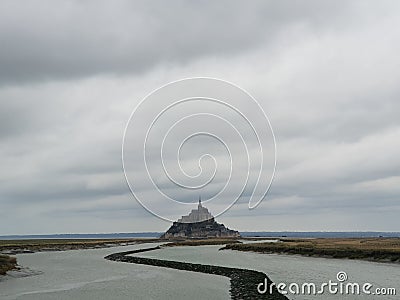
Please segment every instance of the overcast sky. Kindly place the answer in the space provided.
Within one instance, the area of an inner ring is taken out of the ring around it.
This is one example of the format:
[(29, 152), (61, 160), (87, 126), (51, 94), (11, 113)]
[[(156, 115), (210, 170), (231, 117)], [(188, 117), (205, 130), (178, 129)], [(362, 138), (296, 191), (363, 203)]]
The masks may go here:
[[(228, 80), (249, 91), (259, 102), (268, 115), (275, 133), (278, 159), (275, 179), (267, 198), (254, 210), (247, 210), (247, 199), (242, 199), (218, 219), (231, 228), (244, 231), (360, 231), (400, 231), (400, 156), (400, 2), (394, 1), (169, 1), (167, 6), (161, 1), (0, 1), (0, 234), (23, 234), (164, 231), (170, 224), (151, 215), (133, 198), (126, 184), (121, 163), (121, 142), (126, 124), (133, 110), (143, 97), (162, 85), (185, 77), (204, 76)], [(198, 140), (205, 150), (208, 146), (206, 140)]]

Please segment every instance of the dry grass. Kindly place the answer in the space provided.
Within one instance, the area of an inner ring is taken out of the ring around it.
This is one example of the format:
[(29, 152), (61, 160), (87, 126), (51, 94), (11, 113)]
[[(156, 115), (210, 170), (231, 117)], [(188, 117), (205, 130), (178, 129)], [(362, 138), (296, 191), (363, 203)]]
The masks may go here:
[(341, 249), (364, 250), (386, 250), (390, 251), (392, 250), (400, 252), (400, 238), (342, 238), (344, 239), (336, 238), (319, 238), (317, 239), (304, 239), (286, 240), (282, 240), (284, 245), (288, 245), (292, 247), (309, 247), (319, 249)]
[(297, 254), (312, 256), (324, 256), (338, 258), (363, 259), (381, 261), (385, 261), (400, 262), (400, 238), (346, 238), (342, 239), (336, 238), (320, 238), (316, 239), (287, 239), (277, 243), (260, 243), (242, 244), (228, 245), (223, 249), (229, 249), (243, 251), (250, 251), (266, 253), (274, 253)]
[(113, 245), (117, 246), (124, 243), (135, 243), (154, 242), (159, 240), (157, 239), (106, 239), (102, 240), (92, 239), (38, 239), (36, 240), (0, 240), (0, 251), (17, 250), (28, 250), (32, 251), (53, 250), (61, 250), (84, 249), (91, 248), (108, 247)]

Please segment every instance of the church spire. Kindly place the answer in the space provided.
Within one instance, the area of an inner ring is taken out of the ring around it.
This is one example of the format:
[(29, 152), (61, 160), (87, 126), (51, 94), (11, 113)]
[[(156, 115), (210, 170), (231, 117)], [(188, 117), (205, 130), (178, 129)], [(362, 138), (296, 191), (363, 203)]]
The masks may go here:
[(198, 206), (199, 208), (202, 207), (201, 202), (201, 196), (199, 196), (199, 202)]

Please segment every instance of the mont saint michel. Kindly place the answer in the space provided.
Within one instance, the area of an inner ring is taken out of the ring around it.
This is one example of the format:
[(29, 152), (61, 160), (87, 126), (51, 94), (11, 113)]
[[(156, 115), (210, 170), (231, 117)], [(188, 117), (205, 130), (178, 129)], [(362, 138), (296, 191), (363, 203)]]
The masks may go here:
[(170, 239), (171, 238), (198, 238), (221, 237), (240, 237), (239, 232), (225, 227), (224, 224), (221, 224), (215, 221), (213, 215), (209, 212), (207, 208), (203, 206), (201, 202), (201, 198), (200, 197), (197, 209), (193, 209), (189, 214), (190, 215), (183, 216), (168, 229), (161, 237), (162, 238)]

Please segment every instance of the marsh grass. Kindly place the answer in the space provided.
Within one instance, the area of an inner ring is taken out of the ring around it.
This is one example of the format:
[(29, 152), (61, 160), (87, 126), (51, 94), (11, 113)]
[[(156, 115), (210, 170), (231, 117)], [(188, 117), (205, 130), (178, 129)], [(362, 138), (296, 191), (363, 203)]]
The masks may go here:
[(33, 240), (0, 240), (0, 251), (19, 250), (27, 250), (35, 252), (38, 251), (64, 250), (85, 249), (107, 247), (113, 246), (117, 246), (123, 244), (137, 243), (154, 242), (159, 240), (157, 239), (106, 239), (102, 240), (96, 239), (37, 239)]
[(317, 256), (337, 258), (362, 259), (367, 260), (381, 261), (400, 262), (400, 238), (348, 238), (344, 239), (336, 238), (318, 238), (316, 239), (283, 239), (276, 243), (260, 243), (238, 244), (232, 244), (226, 245), (223, 249), (227, 249), (243, 251), (249, 251), (265, 253), (273, 253), (296, 254), (311, 256)]

